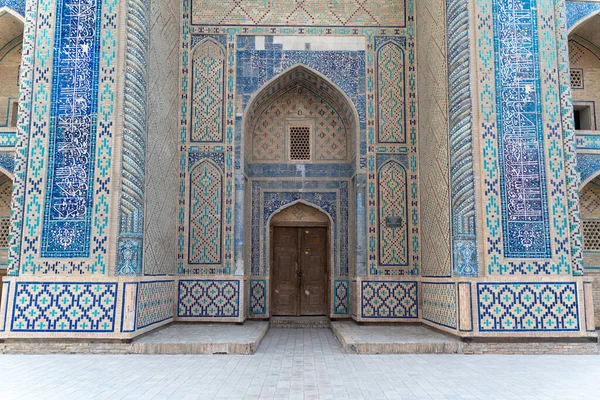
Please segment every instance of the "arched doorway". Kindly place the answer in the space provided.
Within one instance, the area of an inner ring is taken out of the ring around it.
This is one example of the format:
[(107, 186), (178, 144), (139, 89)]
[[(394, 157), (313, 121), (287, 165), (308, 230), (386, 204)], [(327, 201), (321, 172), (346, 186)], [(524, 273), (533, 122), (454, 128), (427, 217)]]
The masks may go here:
[[(246, 257), (252, 292), (257, 304), (264, 298), (264, 307), (250, 307), (250, 317), (262, 318), (278, 315), (339, 315), (331, 296), (336, 290), (335, 285), (346, 285), (354, 267), (356, 254), (354, 217), (356, 213), (355, 182), (357, 167), (357, 147), (360, 126), (356, 109), (352, 102), (340, 88), (317, 71), (303, 65), (296, 65), (278, 74), (247, 99), (242, 124), (241, 156), (245, 182), (245, 197), (235, 200), (245, 209)], [(308, 214), (316, 217), (305, 226), (306, 219), (290, 224), (294, 214), (299, 215)], [(321, 262), (318, 268), (304, 267), (303, 255)], [(287, 215), (285, 225), (280, 219)], [(314, 277), (314, 284), (306, 284)]]
[(313, 207), (303, 203), (296, 203), (273, 216), (270, 223), (271, 304), (273, 316), (297, 316), (324, 315), (328, 314), (329, 282), (329, 233), (330, 221), (326, 214)]

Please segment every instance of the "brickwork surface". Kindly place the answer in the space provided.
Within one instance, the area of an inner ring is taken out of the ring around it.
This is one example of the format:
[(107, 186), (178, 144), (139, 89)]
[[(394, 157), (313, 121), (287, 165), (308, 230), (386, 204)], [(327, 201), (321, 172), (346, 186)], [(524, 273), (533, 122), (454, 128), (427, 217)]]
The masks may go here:
[(0, 373), (3, 377), (0, 393), (1, 399), (32, 398), (145, 398), (203, 399), (222, 398), (306, 398), (383, 399), (387, 398), (454, 399), (494, 398), (501, 399), (595, 399), (600, 389), (600, 356), (520, 356), (406, 355), (346, 355), (329, 329), (271, 329), (255, 355), (251, 356), (208, 355), (204, 356), (144, 355), (58, 355), (36, 356), (0, 355)]

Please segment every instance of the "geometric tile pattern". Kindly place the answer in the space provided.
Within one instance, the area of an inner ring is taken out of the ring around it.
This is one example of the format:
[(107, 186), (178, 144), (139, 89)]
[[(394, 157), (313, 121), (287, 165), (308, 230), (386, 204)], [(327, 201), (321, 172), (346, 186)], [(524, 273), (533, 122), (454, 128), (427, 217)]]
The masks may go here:
[(417, 282), (403, 281), (363, 281), (361, 289), (362, 306), (362, 310), (361, 314), (362, 318), (418, 318), (418, 289)]
[(334, 314), (349, 314), (349, 299), (350, 295), (349, 290), (349, 280), (335, 280), (334, 283)]
[(303, 85), (293, 85), (284, 93), (278, 93), (278, 97), (259, 111), (253, 128), (252, 145), (252, 154), (253, 162), (275, 161), (286, 162), (292, 149), (287, 148), (288, 122), (302, 126), (308, 122), (315, 128), (311, 136), (315, 142), (314, 148), (316, 152), (313, 161), (342, 160), (347, 159), (347, 137), (345, 123), (335, 107), (331, 105), (319, 95)]
[(200, 43), (193, 52), (192, 66), (193, 70), (192, 115), (191, 142), (221, 142), (223, 137), (224, 110), (225, 54), (223, 46), (210, 37)]
[(377, 99), (377, 104), (379, 111), (378, 118), (379, 118), (378, 141), (381, 143), (406, 143), (405, 112), (405, 98), (404, 87), (405, 71), (404, 52), (399, 45), (393, 42), (389, 42), (381, 46), (377, 51), (377, 78), (378, 82)]
[(25, 332), (112, 332), (114, 328), (117, 290), (117, 283), (91, 283), (73, 282), (65, 283), (17, 282), (11, 330)]
[(190, 175), (191, 184), (190, 189), (189, 256), (189, 264), (221, 264), (221, 236), (222, 228), (221, 224), (222, 214), (222, 177), (221, 172), (215, 164), (205, 158), (195, 166)]
[(565, 1), (566, 7), (566, 15), (567, 19), (566, 23), (566, 27), (570, 29), (579, 21), (585, 17), (600, 10), (600, 3), (596, 2), (588, 1)]
[(457, 303), (456, 288), (454, 283), (422, 282), (422, 318), (437, 324), (451, 328), (456, 329), (457, 325)]
[(477, 283), (477, 299), (480, 331), (492, 332), (497, 331), (511, 332), (522, 331), (579, 331), (578, 301), (577, 286), (575, 282), (563, 282), (559, 283)]
[(174, 281), (170, 281), (140, 282), (137, 303), (136, 324), (138, 330), (148, 326), (174, 317), (175, 286)]
[(388, 267), (408, 266), (407, 225), (408, 214), (407, 213), (407, 185), (406, 172), (403, 166), (398, 162), (394, 160), (390, 160), (381, 167), (378, 174), (379, 186), (379, 250), (379, 264)]
[(267, 298), (266, 293), (266, 280), (250, 280), (250, 314), (258, 315), (262, 315), (266, 314), (266, 302)]
[(239, 281), (235, 280), (181, 280), (179, 283), (178, 300), (178, 317), (239, 317), (240, 305)]
[(231, 1), (195, 0), (192, 4), (192, 24), (197, 25), (319, 25), (329, 26), (331, 25), (344, 26), (398, 26), (405, 23), (405, 0), (338, 0), (333, 2), (322, 0), (312, 0), (296, 2)]
[(63, 0), (57, 2), (57, 11), (55, 45), (62, 50), (55, 52), (49, 139), (49, 159), (44, 220), (42, 226), (42, 257), (89, 257), (92, 216), (94, 156), (97, 124), (98, 82), (100, 50), (100, 15), (102, 4), (101, 0), (94, 0), (83, 3), (78, 0)]

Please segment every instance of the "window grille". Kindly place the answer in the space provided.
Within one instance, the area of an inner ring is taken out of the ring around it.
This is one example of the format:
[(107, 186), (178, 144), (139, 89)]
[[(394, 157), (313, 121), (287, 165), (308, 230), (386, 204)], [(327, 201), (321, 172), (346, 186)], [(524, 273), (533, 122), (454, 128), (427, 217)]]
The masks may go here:
[(584, 88), (583, 83), (583, 71), (579, 69), (571, 69), (570, 71), (571, 87), (577, 89), (582, 89)]
[(600, 250), (600, 220), (583, 220), (583, 232), (584, 250)]
[(10, 218), (8, 217), (0, 217), (0, 248), (8, 248), (8, 238), (10, 222)]
[(289, 138), (290, 160), (295, 161), (307, 161), (311, 160), (311, 129), (307, 126), (289, 126)]

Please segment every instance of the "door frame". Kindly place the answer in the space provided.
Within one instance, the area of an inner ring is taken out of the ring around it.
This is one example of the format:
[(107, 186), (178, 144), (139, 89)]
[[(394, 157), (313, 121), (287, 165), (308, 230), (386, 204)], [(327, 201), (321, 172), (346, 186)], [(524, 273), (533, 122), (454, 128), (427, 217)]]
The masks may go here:
[[(326, 241), (326, 283), (327, 287), (325, 300), (327, 305), (325, 315), (331, 319), (332, 279), (331, 272), (331, 255), (332, 228), (331, 217), (327, 213), (311, 204), (299, 201), (282, 208), (275, 213), (269, 218), (268, 247), (267, 251), (268, 255), (268, 280), (267, 284), (268, 302), (268, 318), (272, 317), (272, 303), (274, 286), (273, 284), (274, 234), (274, 227), (301, 228), (326, 228), (326, 233), (325, 237)], [(316, 210), (326, 216), (329, 222), (291, 221), (277, 221), (273, 222), (272, 218), (280, 212), (299, 203), (303, 204)]]

